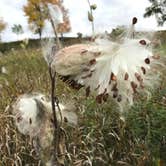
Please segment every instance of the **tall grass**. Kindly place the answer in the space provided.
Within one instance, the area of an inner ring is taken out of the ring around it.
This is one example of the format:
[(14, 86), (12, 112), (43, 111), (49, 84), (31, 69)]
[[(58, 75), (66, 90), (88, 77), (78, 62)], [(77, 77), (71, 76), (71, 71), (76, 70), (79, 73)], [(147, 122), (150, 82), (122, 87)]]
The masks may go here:
[[(61, 101), (74, 103), (78, 109), (77, 113), (79, 117), (79, 125), (75, 128), (66, 127), (65, 129), (67, 138), (66, 145), (68, 153), (66, 155), (65, 165), (68, 166), (116, 166), (120, 165), (143, 166), (158, 165), (162, 163), (166, 164), (166, 113), (166, 80), (164, 77), (160, 88), (152, 94), (152, 98), (148, 101), (143, 100), (142, 98), (128, 111), (123, 114), (125, 121), (114, 103), (111, 99), (106, 103), (102, 105), (97, 105), (92, 96), (86, 99), (83, 89), (79, 92), (72, 90), (65, 84), (58, 79), (57, 95)], [(0, 67), (4, 66), (7, 70), (7, 74), (0, 73), (0, 165), (4, 166), (17, 165), (40, 165), (40, 160), (38, 155), (33, 148), (32, 143), (29, 137), (19, 134), (13, 122), (11, 105), (20, 94), (34, 92), (41, 92), (49, 95), (50, 85), (49, 75), (46, 63), (45, 64), (40, 48), (30, 48), (26, 50), (22, 49), (12, 50), (5, 53), (4, 56), (0, 57)]]

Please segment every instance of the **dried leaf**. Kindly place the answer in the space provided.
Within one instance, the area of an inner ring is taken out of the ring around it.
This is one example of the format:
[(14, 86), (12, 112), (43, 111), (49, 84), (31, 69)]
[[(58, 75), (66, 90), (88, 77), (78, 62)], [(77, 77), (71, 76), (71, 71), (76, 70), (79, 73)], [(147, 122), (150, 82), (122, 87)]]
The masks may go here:
[(92, 14), (88, 11), (88, 20), (91, 22), (93, 22), (94, 19)]
[(94, 10), (98, 7), (96, 6), (98, 5), (94, 4), (89, 7), (93, 10)]

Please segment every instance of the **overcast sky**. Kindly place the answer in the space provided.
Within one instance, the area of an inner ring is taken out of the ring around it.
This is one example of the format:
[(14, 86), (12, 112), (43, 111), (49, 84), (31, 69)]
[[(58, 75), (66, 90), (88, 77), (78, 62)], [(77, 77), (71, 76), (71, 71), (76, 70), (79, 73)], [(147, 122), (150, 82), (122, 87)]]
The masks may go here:
[[(139, 1), (133, 0), (90, 0), (91, 3), (97, 4), (97, 8), (94, 12), (95, 22), (95, 31), (98, 33), (104, 32), (106, 30), (109, 32), (118, 25), (129, 25), (133, 16), (138, 17), (138, 23), (136, 28), (139, 30), (151, 30), (166, 29), (166, 26), (162, 27), (158, 27), (155, 18), (156, 17), (144, 18), (142, 17), (146, 7), (150, 5), (149, 0), (137, 0)], [(27, 2), (27, 0), (15, 0), (17, 1), (9, 0), (0, 0), (0, 17), (2, 17), (7, 24), (7, 28), (1, 35), (2, 41), (12, 41), (25, 38), (29, 38), (35, 37), (28, 28), (27, 20), (22, 9)], [(69, 11), (69, 15), (71, 23), (72, 31), (66, 36), (76, 36), (77, 32), (83, 33), (84, 35), (91, 34), (91, 26), (87, 18), (88, 5), (87, 0), (64, 0), (64, 5)], [(20, 24), (23, 26), (24, 34), (18, 36), (11, 32), (11, 27), (15, 24)], [(49, 34), (52, 32), (48, 25), (48, 28), (44, 31), (44, 35)]]

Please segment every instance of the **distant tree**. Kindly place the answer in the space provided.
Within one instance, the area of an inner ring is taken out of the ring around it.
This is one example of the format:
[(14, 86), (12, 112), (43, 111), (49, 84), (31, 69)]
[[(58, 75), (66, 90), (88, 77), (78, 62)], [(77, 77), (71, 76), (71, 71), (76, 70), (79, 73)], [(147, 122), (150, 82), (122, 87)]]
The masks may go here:
[(123, 36), (127, 29), (127, 27), (123, 25), (119, 25), (121, 26), (117, 26), (114, 30), (113, 28), (112, 31), (110, 35), (111, 38), (115, 40), (116, 39), (120, 39), (118, 38), (122, 37), (122, 34)]
[(12, 28), (12, 32), (18, 35), (22, 34), (24, 32), (22, 26), (19, 24), (14, 24)]
[(24, 10), (25, 14), (28, 18), (28, 22), (30, 26), (30, 29), (34, 31), (34, 33), (38, 33), (41, 40), (42, 32), (42, 30), (44, 26), (44, 21), (46, 18), (45, 13), (44, 15), (44, 10), (41, 3), (41, 0), (28, 0), (28, 1), (27, 5), (24, 6)]
[[(0, 18), (0, 33), (5, 30), (7, 24), (4, 22), (2, 18)], [(1, 38), (0, 37), (0, 39), (1, 39)]]
[(149, 17), (153, 15), (157, 16), (156, 17), (157, 22), (159, 26), (163, 26), (166, 21), (166, 0), (149, 0), (151, 4), (151, 6), (146, 8), (145, 11), (144, 17)]
[(82, 35), (84, 35), (80, 32), (78, 32), (77, 35), (78, 39), (82, 39)]
[(68, 11), (61, 5), (63, 4), (59, 4), (60, 7), (62, 11), (63, 15), (63, 22), (58, 24), (57, 27), (57, 32), (61, 34), (61, 37), (63, 37), (63, 33), (69, 32), (71, 30), (70, 21), (68, 15)]
[[(32, 29), (36, 32), (34, 33), (38, 33), (41, 40), (42, 32), (42, 31), (45, 25), (45, 21), (47, 20), (51, 21), (51, 24), (54, 30), (54, 34), (55, 32), (55, 24), (58, 24), (54, 22), (56, 21), (55, 20), (49, 12), (48, 5), (49, 4), (51, 4), (53, 6), (58, 6), (61, 11), (63, 15), (63, 22), (65, 23), (61, 23), (56, 27), (57, 32), (61, 32), (60, 33), (69, 31), (70, 30), (69, 25), (70, 25), (69, 20), (67, 14), (67, 9), (66, 11), (62, 4), (64, 2), (61, 0), (28, 0), (28, 1), (27, 5), (24, 6), (24, 10), (25, 14), (28, 18), (28, 22), (31, 28)], [(55, 34), (56, 36), (58, 35), (56, 34)], [(55, 15), (54, 17), (56, 17)]]

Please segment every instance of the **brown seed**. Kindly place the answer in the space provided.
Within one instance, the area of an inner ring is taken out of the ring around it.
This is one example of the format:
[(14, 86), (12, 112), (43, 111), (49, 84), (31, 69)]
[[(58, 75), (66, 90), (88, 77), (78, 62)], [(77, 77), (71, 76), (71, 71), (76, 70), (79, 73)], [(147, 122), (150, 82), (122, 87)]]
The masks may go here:
[(131, 86), (132, 88), (134, 93), (138, 92), (136, 91), (137, 85), (134, 81), (133, 81), (131, 82)]
[(132, 23), (133, 25), (137, 23), (137, 18), (135, 17), (133, 17)]
[(116, 77), (113, 72), (112, 74), (111, 72), (111, 80), (117, 81), (116, 80), (117, 78)]
[(113, 94), (113, 98), (116, 98), (118, 95), (118, 91), (114, 91)]
[(100, 85), (99, 85), (94, 89), (97, 90), (100, 88)]
[(82, 50), (81, 52), (81, 56), (82, 55), (88, 52), (88, 50)]
[(68, 83), (70, 87), (72, 87), (74, 89), (78, 90), (84, 86), (80, 84), (73, 80), (69, 80), (71, 81)]
[(82, 79), (85, 79), (92, 76), (92, 73), (90, 73), (87, 75), (82, 77)]
[(89, 61), (89, 64), (92, 65), (96, 64), (96, 59), (93, 59)]
[(124, 80), (128, 80), (129, 76), (128, 73), (125, 73), (125, 75)]
[(145, 61), (146, 64), (150, 64), (150, 59), (148, 58), (146, 58)]
[(143, 45), (146, 45), (146, 41), (144, 40), (140, 40), (139, 43)]
[(139, 82), (142, 82), (143, 80), (139, 74), (137, 73), (135, 73), (135, 76)]
[(111, 91), (118, 91), (117, 84), (118, 83), (115, 83), (112, 88)]
[(60, 76), (60, 79), (64, 82), (68, 81), (69, 80), (71, 76)]
[(109, 95), (107, 92), (105, 95), (104, 93), (103, 100), (105, 103), (108, 99)]
[(32, 120), (33, 119), (29, 118), (29, 124), (32, 124)]
[(106, 87), (103, 93), (104, 94), (106, 94), (107, 90), (107, 89)]
[(146, 75), (146, 69), (143, 67), (141, 67), (141, 69), (144, 75), (145, 73)]
[(86, 97), (89, 97), (90, 93), (90, 87), (89, 85), (86, 89)]
[(111, 84), (112, 80), (111, 81), (112, 77), (110, 74), (109, 86)]
[(101, 104), (102, 103), (103, 95), (104, 94), (101, 94), (97, 96), (96, 99), (97, 103)]
[(122, 100), (122, 96), (120, 94), (117, 99), (118, 102), (121, 102)]

